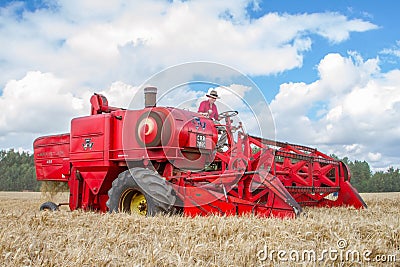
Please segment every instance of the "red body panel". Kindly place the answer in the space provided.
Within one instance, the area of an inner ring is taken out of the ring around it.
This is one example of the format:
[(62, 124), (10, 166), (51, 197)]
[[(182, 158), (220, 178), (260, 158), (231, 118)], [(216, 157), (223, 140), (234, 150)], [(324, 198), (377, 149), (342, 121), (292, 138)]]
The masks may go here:
[(34, 158), (36, 169), (36, 176), (39, 181), (45, 180), (62, 181), (67, 181), (68, 179), (70, 168), (69, 156), (70, 146), (70, 134), (61, 134), (63, 135), (58, 135), (42, 137), (36, 139), (33, 144), (34, 148)]

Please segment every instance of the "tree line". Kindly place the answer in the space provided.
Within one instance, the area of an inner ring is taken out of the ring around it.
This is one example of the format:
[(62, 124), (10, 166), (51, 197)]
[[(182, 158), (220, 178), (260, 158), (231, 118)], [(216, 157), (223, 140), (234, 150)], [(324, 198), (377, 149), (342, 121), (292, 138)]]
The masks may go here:
[[(7, 151), (3, 150), (0, 150), (0, 191), (22, 191), (26, 190), (33, 191), (40, 191), (41, 182), (37, 182), (35, 171), (33, 155), (27, 152), (19, 152), (12, 149)], [(348, 165), (352, 175), (351, 184), (360, 192), (400, 192), (400, 170), (392, 167), (389, 168), (385, 171), (372, 172), (368, 162), (355, 160), (356, 161), (351, 161), (346, 157), (341, 160)], [(337, 158), (334, 154), (330, 156)]]
[(386, 171), (382, 171), (372, 172), (368, 163), (369, 162), (355, 160), (354, 162), (345, 157), (342, 161), (348, 165), (351, 172), (351, 184), (360, 192), (400, 192), (400, 172), (399, 168), (394, 169), (393, 167), (389, 167)]
[(27, 152), (19, 152), (12, 149), (6, 151), (0, 149), (0, 191), (22, 191), (26, 190), (33, 191), (40, 191), (40, 183), (36, 179), (33, 155)]

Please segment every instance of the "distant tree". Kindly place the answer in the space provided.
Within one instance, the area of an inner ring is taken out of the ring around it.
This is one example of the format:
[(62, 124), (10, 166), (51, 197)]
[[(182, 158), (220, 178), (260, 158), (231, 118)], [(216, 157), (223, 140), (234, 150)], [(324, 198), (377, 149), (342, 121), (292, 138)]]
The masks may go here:
[(333, 154), (328, 155), (334, 159), (339, 160), (340, 160), (340, 158), (334, 154)]
[(398, 169), (395, 170), (392, 166), (386, 172), (380, 171), (374, 173), (370, 181), (370, 188), (375, 192), (400, 192), (400, 170)]
[(348, 157), (345, 157), (341, 160), (347, 165), (348, 165), (350, 161), (349, 161)]
[(0, 153), (0, 191), (21, 191), (25, 190), (38, 191), (40, 188), (40, 183), (36, 179), (33, 155), (31, 155), (27, 152), (17, 152), (12, 149), (7, 151), (1, 150)]
[(391, 167), (386, 171), (380, 171), (373, 173), (372, 172), (368, 163), (369, 162), (355, 160), (354, 162), (350, 161), (347, 157), (341, 160), (348, 165), (350, 169), (352, 177), (351, 184), (360, 192), (400, 192), (400, 170)]
[(356, 160), (352, 162), (347, 159), (347, 163), (350, 169), (352, 177), (351, 180), (352, 185), (360, 192), (370, 192), (371, 189), (369, 184), (372, 173), (369, 164), (365, 161), (360, 161)]
[[(33, 154), (32, 155), (27, 152), (17, 152), (11, 148), (9, 151), (0, 150), (0, 191), (21, 191), (25, 190), (40, 191), (41, 182), (38, 182), (36, 179)], [(341, 160), (348, 165), (352, 175), (351, 184), (360, 192), (400, 192), (400, 170), (391, 167), (386, 171), (380, 171), (372, 173), (368, 162), (355, 160), (353, 163), (346, 157)], [(340, 160), (336, 155), (331, 155), (331, 157)], [(253, 152), (257, 152), (257, 148), (253, 148)], [(67, 188), (65, 183), (65, 188)]]

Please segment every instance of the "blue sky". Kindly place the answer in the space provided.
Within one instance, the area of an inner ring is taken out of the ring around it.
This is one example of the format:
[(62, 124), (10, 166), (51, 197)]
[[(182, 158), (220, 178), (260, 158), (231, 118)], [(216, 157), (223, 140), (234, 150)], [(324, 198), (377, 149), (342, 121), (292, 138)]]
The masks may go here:
[(290, 81), (297, 81), (312, 82), (318, 78), (318, 73), (315, 67), (324, 56), (329, 53), (336, 52), (344, 55), (350, 50), (356, 50), (363, 58), (373, 58), (378, 56), (385, 60), (380, 61), (380, 67), (384, 72), (395, 68), (399, 68), (399, 58), (389, 55), (384, 55), (380, 53), (385, 49), (397, 47), (396, 43), (400, 38), (400, 33), (398, 13), (399, 2), (394, 0), (381, 2), (373, 1), (320, 1), (316, 0), (298, 1), (294, 0), (290, 1), (284, 1), (274, 0), (272, 1), (266, 1), (260, 4), (260, 10), (254, 12), (250, 7), (249, 10), (253, 16), (257, 17), (269, 12), (287, 13), (292, 14), (322, 12), (336, 12), (344, 15), (349, 18), (364, 19), (377, 25), (379, 29), (359, 33), (354, 31), (348, 40), (340, 43), (333, 44), (325, 39), (315, 36), (311, 51), (306, 52), (302, 67), (287, 71), (276, 76), (269, 76), (267, 80), (262, 77), (255, 77), (255, 80), (266, 85), (264, 87), (274, 89), (267, 95), (269, 100), (275, 96), (280, 84)]
[[(0, 5), (0, 102), (4, 112), (0, 116), (0, 148), (32, 149), (33, 138), (41, 135), (69, 131), (70, 118), (87, 114), (90, 109), (88, 100), (93, 92), (103, 92), (114, 106), (126, 106), (148, 77), (174, 65), (196, 61), (214, 62), (228, 66), (242, 73), (256, 83), (270, 108), (274, 119), (277, 139), (314, 146), (325, 152), (360, 160), (367, 160), (376, 171), (391, 166), (400, 167), (400, 96), (400, 36), (397, 1), (253, 1), (249, 0), (235, 1), (97, 1), (93, 0), (19, 1), (2, 0)], [(194, 85), (183, 89), (177, 94), (192, 99), (193, 105), (200, 101), (208, 87)], [(244, 97), (253, 93), (246, 85), (234, 80), (223, 85), (237, 95)], [(236, 103), (224, 89), (217, 88), (225, 98), (220, 101), (221, 109), (227, 103)], [(171, 105), (182, 105), (180, 98), (173, 96)], [(247, 116), (243, 110), (242, 118)]]

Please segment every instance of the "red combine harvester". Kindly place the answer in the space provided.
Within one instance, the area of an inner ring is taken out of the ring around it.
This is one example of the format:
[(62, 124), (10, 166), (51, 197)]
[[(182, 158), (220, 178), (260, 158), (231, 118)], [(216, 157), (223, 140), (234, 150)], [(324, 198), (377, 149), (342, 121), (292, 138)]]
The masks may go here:
[[(246, 134), (240, 122), (234, 127), (231, 117), (237, 115), (237, 111), (228, 111), (220, 114), (224, 119), (224, 123), (217, 125), (211, 120), (193, 112), (176, 108), (156, 106), (156, 88), (148, 86), (145, 90), (145, 108), (141, 110), (126, 110), (109, 106), (106, 97), (95, 93), (90, 100), (92, 105), (91, 115), (73, 119), (71, 123), (71, 133), (36, 138), (34, 142), (34, 156), (38, 181), (55, 181), (68, 183), (70, 191), (69, 206), (70, 210), (76, 209), (135, 213), (150, 216), (160, 213), (173, 213), (178, 211), (190, 216), (215, 214), (224, 215), (238, 215), (251, 213), (262, 216), (294, 217), (300, 214), (303, 206), (331, 207), (344, 205), (362, 208), (367, 206), (350, 183), (350, 174), (346, 165), (312, 148), (293, 144), (278, 142)], [(227, 134), (227, 144), (223, 150), (215, 148), (221, 131)], [(40, 208), (56, 210), (59, 205), (47, 201)]]

